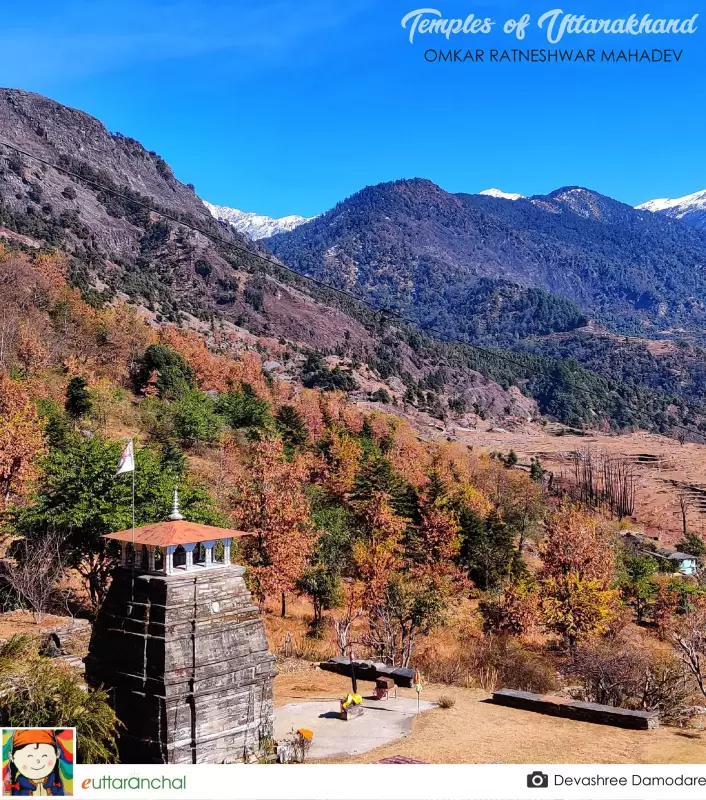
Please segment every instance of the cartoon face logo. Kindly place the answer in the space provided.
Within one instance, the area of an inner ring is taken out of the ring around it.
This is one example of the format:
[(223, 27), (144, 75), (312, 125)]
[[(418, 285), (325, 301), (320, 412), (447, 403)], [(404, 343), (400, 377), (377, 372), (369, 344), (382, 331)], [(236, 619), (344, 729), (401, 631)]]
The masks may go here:
[(46, 777), (53, 771), (58, 759), (57, 749), (53, 744), (35, 742), (15, 749), (10, 756), (10, 760), (14, 763), (18, 773), (36, 782)]
[(12, 796), (65, 796), (71, 793), (74, 741), (74, 731), (70, 729), (57, 729), (25, 728), (3, 732), (3, 784), (4, 794)]

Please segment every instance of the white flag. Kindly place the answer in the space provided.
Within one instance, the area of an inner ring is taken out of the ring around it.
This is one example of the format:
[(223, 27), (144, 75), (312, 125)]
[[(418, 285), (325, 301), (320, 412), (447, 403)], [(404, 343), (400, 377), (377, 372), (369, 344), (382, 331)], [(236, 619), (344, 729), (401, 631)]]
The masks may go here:
[(133, 441), (131, 438), (127, 444), (122, 453), (115, 476), (129, 472), (134, 472), (135, 469)]

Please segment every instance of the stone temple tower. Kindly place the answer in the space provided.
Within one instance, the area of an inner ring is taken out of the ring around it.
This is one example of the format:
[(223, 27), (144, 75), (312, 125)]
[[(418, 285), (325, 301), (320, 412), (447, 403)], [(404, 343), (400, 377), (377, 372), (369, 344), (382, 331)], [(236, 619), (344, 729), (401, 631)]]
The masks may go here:
[(122, 559), (96, 621), (86, 662), (86, 677), (90, 685), (102, 685), (109, 691), (117, 716), (125, 726), (118, 745), (121, 763), (218, 763), (238, 761), (259, 750), (263, 737), (271, 736), (273, 720), (273, 697), (274, 657), (269, 653), (264, 627), (243, 578), (244, 568), (230, 563), (231, 541), (244, 533), (187, 522), (179, 513), (176, 492), (174, 510), (166, 521), (105, 536), (120, 543)]

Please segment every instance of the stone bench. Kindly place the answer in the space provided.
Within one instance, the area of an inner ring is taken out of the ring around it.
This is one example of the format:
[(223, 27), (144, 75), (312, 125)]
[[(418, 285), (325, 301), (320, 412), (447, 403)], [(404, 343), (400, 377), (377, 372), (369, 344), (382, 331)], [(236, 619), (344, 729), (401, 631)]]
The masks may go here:
[[(373, 682), (382, 677), (391, 678), (397, 686), (411, 688), (415, 671), (410, 669), (391, 667), (381, 662), (359, 659), (354, 659), (353, 662), (356, 678), (360, 680)], [(351, 663), (348, 657), (336, 657), (319, 663), (319, 667), (324, 670), (351, 677)]]
[(639, 730), (655, 729), (659, 726), (658, 712), (638, 711), (592, 703), (577, 701), (550, 695), (538, 695), (533, 693), (509, 689), (501, 689), (492, 693), (492, 702), (499, 705), (575, 720)]

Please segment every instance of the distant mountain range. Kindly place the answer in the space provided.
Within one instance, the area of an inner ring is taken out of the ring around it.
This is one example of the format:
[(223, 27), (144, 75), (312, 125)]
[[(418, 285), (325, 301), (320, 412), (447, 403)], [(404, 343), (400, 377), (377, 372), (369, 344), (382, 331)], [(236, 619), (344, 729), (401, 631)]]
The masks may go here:
[(546, 195), (508, 201), (493, 195), (450, 194), (426, 179), (410, 179), (367, 187), (307, 224), (265, 240), (263, 244), (298, 270), (363, 294), (379, 306), (404, 311), (424, 326), (477, 338), (490, 334), (505, 339), (574, 328), (591, 317), (620, 331), (646, 335), (677, 326), (702, 330), (706, 325), (706, 234), (662, 215), (647, 213), (582, 187), (564, 187)]
[[(216, 219), (227, 222), (239, 232), (254, 240), (259, 240), (290, 231), (316, 218), (290, 215), (279, 218), (274, 218), (252, 212), (244, 212), (234, 208), (216, 205), (203, 200), (205, 206)], [(698, 228), (706, 228), (706, 190), (675, 199), (663, 198), (650, 201), (637, 206), (636, 210), (643, 210), (661, 214), (681, 221)], [(526, 199), (524, 195), (517, 193), (508, 193), (496, 188), (490, 188), (478, 193), (478, 195), (513, 201)]]
[[(212, 204), (207, 201), (202, 201), (214, 218), (228, 223), (237, 231), (253, 240), (258, 240), (270, 237), (280, 233), (291, 231), (303, 224), (317, 218), (292, 215), (275, 218), (253, 212), (245, 212), (231, 207)], [(502, 199), (513, 200), (521, 199), (523, 195), (519, 194), (507, 193), (495, 188), (491, 188), (479, 193), (480, 194)]]
[[(614, 332), (640, 334), (644, 339), (662, 331), (682, 339), (681, 327), (697, 336), (706, 326), (706, 233), (658, 213), (638, 210), (582, 187), (566, 187), (544, 196), (522, 197), (494, 189), (478, 194), (452, 194), (421, 178), (368, 186), (316, 218), (289, 221), (290, 231), (264, 225), (243, 234), (196, 194), (193, 186), (178, 181), (166, 161), (131, 137), (108, 131), (98, 120), (39, 95), (0, 88), (0, 138), (45, 160), (46, 164), (0, 145), (0, 240), (37, 255), (44, 247), (64, 252), (67, 278), (92, 305), (128, 299), (154, 324), (179, 323), (217, 339), (224, 336), (280, 360), (282, 342), (295, 344), (290, 369), (298, 379), (297, 358), (313, 351), (341, 361), (369, 386), (384, 380), (397, 401), (435, 415), (531, 416), (534, 412), (517, 387), (535, 400), (542, 412), (574, 425), (584, 422), (669, 430), (673, 419), (701, 424), (703, 418), (677, 406), (686, 396), (700, 398), (706, 379), (698, 370), (704, 355), (694, 349), (689, 368), (675, 379), (675, 360), (659, 374), (652, 353), (639, 341), (628, 351), (622, 339), (593, 337), (595, 320)], [(380, 308), (405, 313), (422, 329), (371, 313), (365, 306), (262, 260), (268, 249), (294, 270), (360, 294)], [(322, 366), (311, 380), (352, 392), (357, 380)], [(442, 341), (461, 336), (472, 342), (513, 350), (511, 358)], [(620, 379), (613, 374), (618, 350), (622, 354)], [(281, 231), (257, 242), (252, 237), (272, 230)]]
[(649, 211), (663, 215), (673, 219), (677, 219), (696, 228), (706, 228), (706, 189), (677, 199), (670, 199), (666, 198), (653, 200), (638, 206), (638, 209)]
[(245, 212), (225, 206), (215, 205), (203, 200), (205, 206), (216, 219), (227, 222), (239, 232), (254, 240), (259, 240), (283, 232), (290, 231), (302, 224), (310, 221), (314, 217), (308, 218), (296, 215), (290, 215), (279, 218), (274, 218), (252, 212)]

